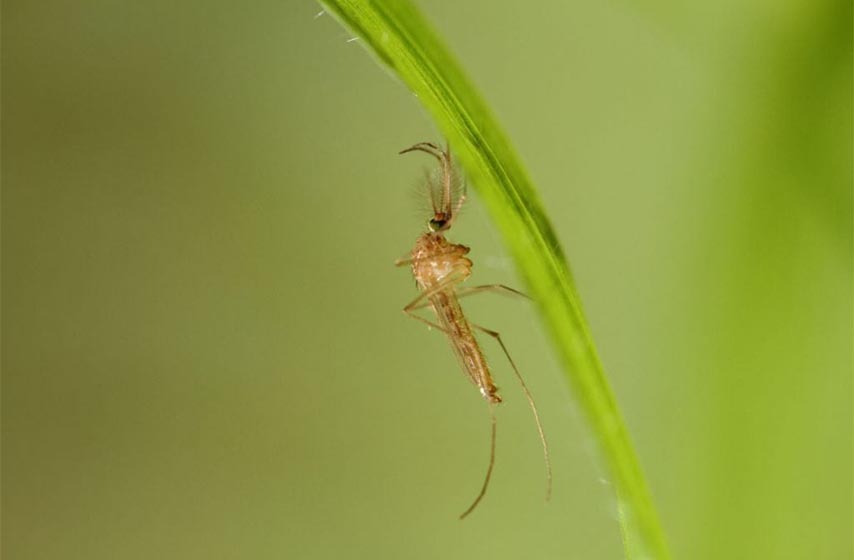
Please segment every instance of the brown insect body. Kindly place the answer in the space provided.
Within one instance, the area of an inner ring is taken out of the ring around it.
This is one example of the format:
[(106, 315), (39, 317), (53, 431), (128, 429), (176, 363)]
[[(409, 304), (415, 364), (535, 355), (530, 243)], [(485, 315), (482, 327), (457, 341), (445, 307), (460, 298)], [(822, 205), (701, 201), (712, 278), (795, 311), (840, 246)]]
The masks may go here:
[(473, 262), (464, 256), (471, 250), (467, 246), (451, 243), (439, 232), (429, 232), (419, 237), (412, 252), (412, 272), (420, 289), (427, 294), (427, 299), (445, 332), (464, 370), (486, 400), (492, 403), (499, 403), (503, 400), (497, 393), (488, 365), (471, 327), (464, 314), (455, 292), (455, 287), (470, 276)]
[[(422, 151), (435, 157), (441, 163), (441, 174), (427, 182), (434, 216), (427, 223), (429, 231), (419, 237), (408, 258), (397, 260), (397, 266), (409, 265), (421, 294), (402, 309), (407, 315), (445, 333), (464, 371), (489, 405), (491, 423), (490, 456), (487, 472), (481, 489), (474, 501), (460, 517), (464, 518), (474, 510), (484, 496), (490, 480), (495, 461), (496, 423), (494, 405), (502, 402), (485, 357), (474, 334), (476, 329), (492, 337), (498, 342), (511, 365), (532, 410), (542, 444), (547, 470), (547, 500), (551, 490), (551, 471), (548, 448), (533, 398), (503, 342), (499, 333), (470, 323), (466, 318), (458, 300), (463, 296), (485, 291), (494, 291), (519, 295), (525, 295), (503, 285), (486, 285), (460, 289), (459, 285), (471, 275), (472, 261), (466, 257), (470, 249), (466, 246), (449, 242), (443, 235), (450, 228), (465, 199), (465, 192), (454, 192), (456, 179), (449, 151), (424, 141), (400, 152)], [(424, 307), (431, 307), (438, 320), (437, 324), (413, 312)]]

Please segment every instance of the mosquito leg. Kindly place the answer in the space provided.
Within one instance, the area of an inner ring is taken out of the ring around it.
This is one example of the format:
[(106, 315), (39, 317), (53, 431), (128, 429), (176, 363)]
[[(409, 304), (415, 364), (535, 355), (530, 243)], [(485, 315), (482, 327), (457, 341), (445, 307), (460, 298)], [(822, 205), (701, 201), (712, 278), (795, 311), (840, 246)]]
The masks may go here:
[(507, 349), (498, 332), (483, 327), (478, 325), (472, 324), (473, 327), (496, 339), (509, 361), (516, 376), (519, 381), (533, 414), (541, 442), (547, 471), (547, 486), (546, 499), (550, 499), (552, 483), (552, 473), (548, 446), (537, 409), (532, 395)]
[(404, 309), (404, 312), (410, 317), (414, 319), (424, 323), (430, 327), (437, 329), (442, 332), (447, 332), (445, 328), (430, 320), (415, 314), (412, 309)]
[(449, 289), (454, 285), (460, 282), (465, 277), (458, 274), (451, 274), (447, 276), (440, 282), (428, 290), (421, 292), (417, 297), (404, 307), (403, 311), (406, 312), (426, 306), (428, 302), (421, 302), (436, 294)]
[(419, 293), (419, 295), (403, 308), (403, 312), (408, 314), (412, 311), (428, 305), (429, 301), (426, 299), (431, 295), (438, 292), (438, 289), (434, 291), (427, 291)]
[(406, 266), (411, 264), (415, 260), (408, 255), (402, 257), (395, 260), (394, 265), (397, 267)]
[(490, 402), (489, 409), (491, 424), (490, 449), (490, 457), (488, 467), (482, 487), (472, 504), (460, 516), (461, 520), (470, 514), (480, 502), (485, 495), (491, 478), (495, 462), (496, 440), (496, 419), (494, 405)]
[[(490, 455), (488, 467), (482, 487), (472, 504), (460, 516), (461, 521), (471, 513), (485, 496), (493, 471), (495, 460), (496, 436), (496, 419), (494, 409), (494, 405), (490, 403), (489, 408), (491, 423), (490, 450)], [(414, 310), (424, 307), (429, 305), (429, 301), (425, 301), (427, 297), (447, 287), (446, 285), (442, 284), (435, 289), (421, 294), (402, 310), (411, 317), (443, 332), (447, 332), (445, 328), (427, 319), (415, 314)], [(452, 284), (453, 280), (446, 283)]]
[[(524, 297), (529, 299), (527, 295), (507, 286), (498, 284), (492, 284), (490, 285), (483, 285), (460, 289), (456, 291), (457, 298), (461, 298), (483, 292), (488, 291), (492, 291), (508, 295)], [(404, 308), (404, 312), (416, 319), (426, 323), (445, 332), (445, 329), (417, 315), (411, 312), (431, 305), (429, 302), (420, 297)], [(486, 333), (487, 330), (482, 327), (472, 325)], [(490, 335), (492, 335), (492, 331), (488, 331)]]
[(531, 298), (522, 292), (501, 284), (489, 284), (458, 289), (456, 292), (457, 297), (460, 298), (479, 293), (489, 291), (506, 295), (524, 297), (522, 298), (530, 299)]
[(422, 292), (413, 300), (403, 308), (403, 312), (411, 315), (412, 311), (429, 305), (428, 297), (439, 290), (434, 291), (428, 291)]
[[(458, 299), (483, 292), (490, 291), (507, 295), (523, 297), (530, 299), (526, 294), (504, 285), (495, 284), (470, 287), (460, 289), (455, 292)], [(429, 305), (429, 301), (422, 301), (424, 297), (419, 297), (405, 308), (411, 311), (425, 307)]]
[(445, 328), (424, 318), (414, 314), (413, 311), (430, 305), (429, 297), (448, 289), (455, 284), (460, 281), (459, 277), (455, 275), (450, 275), (441, 282), (431, 289), (420, 293), (419, 295), (403, 308), (403, 312), (415, 319), (425, 323), (432, 327), (436, 328), (443, 332), (447, 332)]

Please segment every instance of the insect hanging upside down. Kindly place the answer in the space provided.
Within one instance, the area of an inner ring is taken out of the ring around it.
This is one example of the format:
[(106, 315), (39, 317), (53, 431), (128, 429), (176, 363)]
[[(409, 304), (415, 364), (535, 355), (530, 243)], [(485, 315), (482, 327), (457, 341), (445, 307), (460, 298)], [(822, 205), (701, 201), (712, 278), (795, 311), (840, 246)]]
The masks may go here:
[[(444, 150), (429, 142), (421, 142), (399, 153), (422, 151), (434, 157), (440, 162), (440, 173), (434, 178), (429, 178), (427, 185), (429, 191), (433, 215), (427, 222), (428, 231), (419, 237), (410, 255), (395, 262), (397, 266), (409, 265), (421, 294), (402, 309), (409, 316), (445, 333), (464, 371), (488, 403), (491, 422), (490, 455), (489, 464), (481, 490), (471, 505), (460, 515), (461, 520), (471, 513), (485, 495), (495, 462), (496, 420), (494, 406), (502, 402), (483, 353), (474, 334), (475, 330), (485, 333), (497, 341), (510, 363), (532, 410), (543, 449), (547, 472), (547, 500), (551, 492), (551, 470), (548, 448), (536, 407), (529, 391), (498, 332), (471, 323), (466, 319), (459, 301), (463, 297), (482, 292), (491, 291), (523, 296), (520, 292), (506, 286), (496, 284), (462, 288), (458, 286), (471, 275), (472, 261), (466, 257), (470, 250), (467, 246), (451, 243), (443, 235), (451, 227), (465, 199), (463, 185), (457, 176), (448, 149)], [(437, 323), (414, 313), (417, 309), (430, 307), (438, 319)]]

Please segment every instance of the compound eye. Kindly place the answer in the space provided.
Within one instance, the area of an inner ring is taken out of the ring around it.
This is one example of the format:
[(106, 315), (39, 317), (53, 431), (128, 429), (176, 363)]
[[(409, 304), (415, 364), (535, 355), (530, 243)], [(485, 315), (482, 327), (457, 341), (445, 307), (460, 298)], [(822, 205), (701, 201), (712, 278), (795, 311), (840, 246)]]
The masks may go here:
[(443, 229), (447, 225), (447, 220), (433, 218), (428, 221), (428, 228), (433, 232), (437, 232)]

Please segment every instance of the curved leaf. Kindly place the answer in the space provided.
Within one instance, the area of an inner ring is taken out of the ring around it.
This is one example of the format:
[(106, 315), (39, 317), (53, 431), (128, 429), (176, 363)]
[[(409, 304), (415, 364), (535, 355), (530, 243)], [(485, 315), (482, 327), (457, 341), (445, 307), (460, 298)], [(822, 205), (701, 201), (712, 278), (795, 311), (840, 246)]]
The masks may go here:
[(407, 0), (388, 2), (364, 0), (325, 0), (326, 7), (408, 85), (432, 115), (449, 142), (488, 209), (524, 278), (563, 363), (565, 371), (612, 475), (619, 500), (621, 524), (627, 558), (669, 558), (666, 542), (644, 478), (595, 348), (567, 262), (533, 185), (497, 121), (456, 62), (414, 6)]

